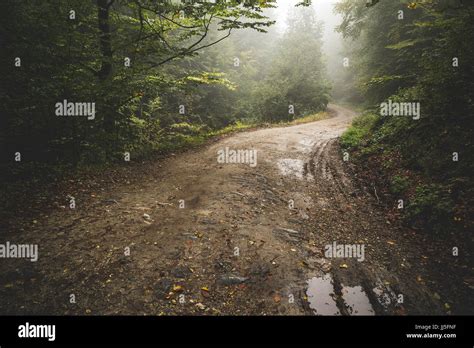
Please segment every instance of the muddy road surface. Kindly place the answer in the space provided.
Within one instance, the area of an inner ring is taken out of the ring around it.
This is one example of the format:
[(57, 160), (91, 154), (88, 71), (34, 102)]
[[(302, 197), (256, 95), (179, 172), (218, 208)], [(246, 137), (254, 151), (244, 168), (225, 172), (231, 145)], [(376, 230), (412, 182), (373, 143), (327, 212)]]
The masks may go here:
[[(332, 117), (318, 122), (288, 127), (266, 129), (236, 134), (204, 147), (171, 157), (153, 165), (141, 179), (111, 186), (98, 192), (70, 192), (77, 202), (74, 210), (66, 206), (55, 207), (24, 228), (9, 242), (39, 244), (38, 262), (16, 259), (2, 260), (2, 283), (0, 289), (0, 314), (78, 314), (107, 315), (111, 314), (162, 315), (315, 315), (443, 314), (440, 306), (427, 285), (417, 277), (416, 265), (422, 253), (404, 240), (404, 231), (386, 221), (373, 196), (355, 184), (345, 171), (344, 155), (338, 145), (338, 138), (356, 115), (348, 109), (332, 105), (330, 111)], [(232, 163), (232, 150), (243, 150), (258, 157), (240, 157), (240, 163)], [(326, 252), (329, 244), (334, 252), (331, 258)]]

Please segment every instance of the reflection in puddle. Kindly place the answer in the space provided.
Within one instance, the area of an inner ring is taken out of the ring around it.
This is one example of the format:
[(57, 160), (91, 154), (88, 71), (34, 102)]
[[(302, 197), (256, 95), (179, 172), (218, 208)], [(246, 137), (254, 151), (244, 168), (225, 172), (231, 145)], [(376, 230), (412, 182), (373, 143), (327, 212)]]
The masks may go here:
[(283, 175), (288, 176), (294, 176), (297, 178), (302, 180), (307, 175), (307, 179), (311, 181), (313, 180), (312, 174), (308, 172), (307, 168), (305, 168), (305, 164), (303, 160), (295, 159), (280, 159), (277, 163), (279, 170)]
[(366, 293), (361, 286), (357, 286), (351, 287), (341, 284), (341, 297), (335, 294), (334, 283), (332, 276), (328, 273), (327, 273), (321, 277), (314, 277), (308, 280), (308, 288), (306, 292), (310, 308), (313, 310), (315, 315), (341, 315), (338, 305), (345, 307), (342, 314), (347, 315), (375, 315), (375, 312)]
[(373, 290), (380, 304), (385, 308), (386, 308), (390, 305), (391, 301), (390, 296), (380, 287), (375, 287)]
[(361, 286), (346, 287), (342, 284), (342, 297), (347, 306), (350, 315), (374, 315), (375, 313), (371, 304), (366, 294)]
[(308, 288), (306, 293), (308, 298), (309, 306), (313, 310), (315, 314), (320, 315), (340, 315), (339, 311), (336, 304), (333, 284), (332, 277), (328, 274), (326, 274), (322, 277), (315, 277), (308, 280)]
[(374, 292), (376, 296), (379, 303), (386, 309), (392, 304), (396, 304), (397, 300), (397, 296), (396, 295), (390, 288), (391, 287), (385, 286), (379, 279), (376, 283), (376, 287), (374, 287), (372, 291)]

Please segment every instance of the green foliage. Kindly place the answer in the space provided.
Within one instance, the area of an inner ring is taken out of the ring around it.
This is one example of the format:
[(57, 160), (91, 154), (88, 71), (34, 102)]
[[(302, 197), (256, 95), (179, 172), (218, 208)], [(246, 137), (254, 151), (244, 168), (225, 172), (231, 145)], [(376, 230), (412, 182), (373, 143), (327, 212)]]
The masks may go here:
[[(296, 118), (303, 117), (326, 109), (329, 99), (329, 87), (325, 77), (324, 65), (322, 61), (321, 43), (321, 25), (316, 19), (313, 12), (303, 8), (294, 11), (288, 22), (289, 26), (283, 36), (277, 44), (277, 53), (271, 62), (271, 66), (266, 78), (257, 90), (258, 99), (256, 111), (264, 121), (273, 122), (290, 121)], [(294, 110), (294, 114), (290, 113), (290, 104)]]
[[(364, 95), (368, 109), (378, 112), (380, 104), (387, 101), (421, 103), (421, 118), (415, 121), (410, 117), (381, 117), (368, 128), (361, 126), (357, 120), (342, 138), (343, 144), (366, 155), (387, 157), (396, 153), (398, 157), (396, 163), (400, 169), (412, 171), (432, 185), (418, 188), (408, 216), (414, 221), (417, 216), (431, 226), (451, 221), (449, 214), (455, 205), (459, 207), (470, 204), (464, 201), (450, 201), (448, 192), (473, 192), (472, 180), (468, 180), (474, 170), (474, 149), (472, 140), (474, 105), (474, 46), (474, 28), (472, 24), (474, 4), (465, 1), (455, 7), (447, 8), (438, 1), (426, 0), (416, 6), (409, 5), (409, 1), (381, 1), (367, 9), (363, 1), (342, 0), (337, 7), (344, 19), (339, 29), (346, 37), (353, 40), (352, 49), (353, 72), (359, 82), (360, 92)], [(395, 177), (392, 181), (392, 190), (398, 193), (418, 184)], [(463, 155), (459, 161), (453, 161), (453, 152)], [(403, 20), (397, 17), (401, 9), (404, 15)], [(393, 170), (392, 165), (386, 165), (385, 170)], [(460, 62), (456, 66), (455, 59)]]
[(394, 194), (400, 194), (404, 192), (409, 188), (410, 184), (410, 183), (409, 179), (403, 176), (398, 175), (394, 175), (391, 181), (390, 191)]
[(379, 119), (378, 115), (371, 113), (367, 113), (356, 117), (353, 122), (351, 127), (341, 136), (341, 145), (345, 148), (354, 148), (362, 145), (368, 138)]
[[(247, 2), (244, 7), (237, 1), (212, 3), (175, 5), (163, 2), (98, 0), (94, 1), (71, 0), (67, 2), (48, 0), (39, 2), (4, 0), (0, 6), (0, 36), (2, 40), (0, 99), (2, 107), (2, 131), (0, 135), (2, 149), (1, 172), (16, 178), (13, 166), (29, 170), (26, 162), (36, 161), (43, 164), (37, 168), (44, 168), (49, 165), (61, 168), (122, 161), (124, 151), (133, 151), (133, 159), (163, 148), (162, 143), (179, 134), (186, 136), (195, 135), (202, 125), (205, 130), (222, 128), (235, 122), (232, 95), (237, 87), (218, 67), (216, 61), (230, 52), (223, 52), (217, 55), (206, 54), (203, 59), (197, 59), (197, 54), (213, 48), (238, 29), (265, 32), (272, 24), (261, 11), (272, 7), (272, 1)], [(96, 103), (96, 114), (94, 120), (88, 120), (84, 117), (59, 117), (55, 115), (55, 103), (64, 101)], [(11, 164), (14, 152), (22, 152), (22, 163)], [(176, 132), (176, 124), (189, 124), (188, 128)], [(16, 56), (21, 58), (21, 67), (14, 66)], [(180, 113), (178, 109), (181, 104), (186, 107), (186, 113)], [(70, 18), (72, 9), (76, 17)]]
[(177, 124), (175, 124), (170, 127), (171, 132), (183, 134), (188, 135), (196, 135), (201, 133), (202, 127), (200, 126), (192, 125), (185, 122)]
[[(288, 104), (294, 104), (298, 118), (325, 109), (329, 97), (321, 62), (321, 29), (313, 17), (311, 7), (300, 7), (287, 33), (282, 36), (272, 28), (273, 21), (267, 18), (274, 6), (275, 1), (228, 1), (174, 4), (170, 2), (141, 0), (135, 1), (98, 0), (94, 1), (73, 0), (69, 1), (46, 0), (39, 2), (4, 0), (0, 6), (0, 35), (2, 42), (0, 100), (3, 122), (0, 137), (3, 147), (0, 169), (14, 180), (17, 169), (29, 170), (26, 162), (36, 161), (43, 164), (37, 168), (57, 167), (74, 169), (80, 166), (96, 165), (123, 160), (124, 151), (132, 152), (132, 158), (137, 159), (157, 151), (198, 142), (222, 129), (241, 128), (243, 123), (252, 124), (273, 121), (289, 121)], [(59, 117), (55, 115), (55, 103), (64, 101), (96, 103), (95, 120), (88, 120), (84, 117)], [(22, 152), (22, 163), (12, 164), (14, 152)], [(21, 68), (13, 65), (15, 56), (21, 58)], [(234, 58), (240, 58), (240, 65), (234, 66)], [(75, 18), (70, 18), (71, 10), (75, 11)]]
[(432, 226), (436, 232), (439, 232), (446, 228), (453, 219), (454, 204), (448, 190), (441, 185), (433, 185), (425, 185), (417, 187), (415, 196), (410, 201), (406, 209), (406, 219), (411, 222), (420, 221), (425, 225)]

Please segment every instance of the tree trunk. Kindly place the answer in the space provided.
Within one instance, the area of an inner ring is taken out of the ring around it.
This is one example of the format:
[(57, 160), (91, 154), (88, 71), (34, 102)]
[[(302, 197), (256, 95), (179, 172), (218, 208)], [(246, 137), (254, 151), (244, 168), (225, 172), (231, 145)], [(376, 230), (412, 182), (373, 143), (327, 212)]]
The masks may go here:
[(109, 10), (111, 3), (109, 3), (109, 0), (97, 0), (98, 10), (98, 26), (100, 33), (100, 47), (102, 55), (102, 62), (100, 71), (98, 72), (98, 76), (100, 80), (105, 80), (110, 76), (112, 69), (112, 56), (111, 37), (109, 21)]

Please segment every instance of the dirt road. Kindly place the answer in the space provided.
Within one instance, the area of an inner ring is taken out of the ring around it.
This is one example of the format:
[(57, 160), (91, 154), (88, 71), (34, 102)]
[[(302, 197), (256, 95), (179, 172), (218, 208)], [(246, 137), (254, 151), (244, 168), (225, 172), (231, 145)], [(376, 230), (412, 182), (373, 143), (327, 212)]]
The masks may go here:
[[(39, 244), (39, 261), (5, 260), (0, 295), (0, 314), (231, 314), (280, 315), (291, 314), (441, 314), (438, 304), (414, 271), (414, 260), (422, 254), (405, 243), (403, 231), (387, 222), (372, 196), (356, 186), (344, 170), (343, 157), (336, 140), (350, 123), (355, 113), (342, 107), (330, 106), (332, 117), (322, 121), (290, 127), (266, 129), (237, 134), (206, 147), (169, 158), (153, 166), (143, 180), (113, 187), (94, 194), (71, 192), (76, 198), (76, 208), (62, 207), (53, 210), (25, 230), (16, 242)], [(218, 163), (218, 151), (224, 149), (257, 150), (257, 165)], [(325, 245), (364, 246), (364, 254), (357, 257), (330, 258), (325, 256)]]

